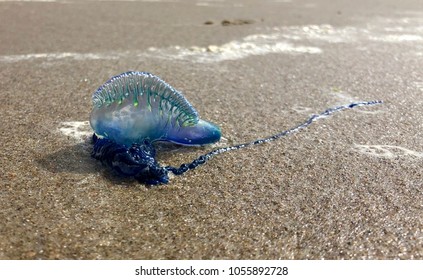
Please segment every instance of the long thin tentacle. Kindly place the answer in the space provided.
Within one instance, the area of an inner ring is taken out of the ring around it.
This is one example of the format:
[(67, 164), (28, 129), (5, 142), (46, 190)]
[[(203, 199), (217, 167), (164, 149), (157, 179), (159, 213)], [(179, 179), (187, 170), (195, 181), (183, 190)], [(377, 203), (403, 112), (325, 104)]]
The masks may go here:
[(215, 156), (220, 154), (234, 150), (238, 150), (252, 146), (274, 141), (278, 139), (299, 131), (307, 127), (317, 120), (323, 118), (327, 117), (333, 114), (347, 109), (351, 109), (355, 107), (364, 106), (368, 106), (372, 105), (381, 104), (383, 101), (367, 101), (363, 102), (357, 102), (346, 105), (330, 108), (319, 114), (312, 115), (309, 119), (299, 125), (292, 128), (273, 135), (265, 138), (245, 143), (213, 150), (205, 154), (200, 156), (190, 163), (182, 164), (179, 168), (171, 166), (166, 166), (165, 169), (175, 174), (176, 175), (180, 175), (205, 163)]

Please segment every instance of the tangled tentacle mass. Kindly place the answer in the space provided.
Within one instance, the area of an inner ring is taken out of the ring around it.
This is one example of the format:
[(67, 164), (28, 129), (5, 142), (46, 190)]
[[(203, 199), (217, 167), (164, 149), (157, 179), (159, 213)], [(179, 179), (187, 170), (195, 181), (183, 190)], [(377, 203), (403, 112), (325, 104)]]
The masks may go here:
[(130, 147), (123, 146), (111, 140), (98, 138), (94, 133), (93, 138), (94, 147), (92, 153), (92, 157), (102, 162), (120, 174), (126, 176), (133, 176), (141, 183), (151, 185), (164, 184), (168, 183), (169, 179), (167, 170), (158, 163), (155, 158), (155, 148), (150, 142), (146, 141), (140, 145), (135, 143)]

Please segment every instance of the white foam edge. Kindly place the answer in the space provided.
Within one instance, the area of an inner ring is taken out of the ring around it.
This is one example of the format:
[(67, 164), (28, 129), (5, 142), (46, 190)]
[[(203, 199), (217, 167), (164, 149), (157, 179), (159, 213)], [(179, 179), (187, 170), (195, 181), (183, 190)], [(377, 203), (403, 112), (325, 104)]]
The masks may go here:
[(63, 135), (72, 139), (78, 142), (83, 142), (88, 138), (92, 136), (93, 132), (90, 126), (89, 121), (66, 121), (60, 123), (58, 129)]
[(390, 145), (366, 145), (354, 144), (352, 150), (359, 153), (380, 158), (394, 159), (400, 157), (405, 157), (413, 159), (419, 159), (423, 158), (423, 153), (408, 149), (400, 146)]
[(120, 58), (120, 54), (110, 53), (83, 53), (65, 52), (60, 53), (40, 53), (30, 54), (12, 55), (8, 55), (0, 56), (0, 61), (5, 62), (17, 62), (21, 61), (41, 59), (48, 60), (60, 60), (70, 58), (70, 59), (79, 60), (116, 60)]

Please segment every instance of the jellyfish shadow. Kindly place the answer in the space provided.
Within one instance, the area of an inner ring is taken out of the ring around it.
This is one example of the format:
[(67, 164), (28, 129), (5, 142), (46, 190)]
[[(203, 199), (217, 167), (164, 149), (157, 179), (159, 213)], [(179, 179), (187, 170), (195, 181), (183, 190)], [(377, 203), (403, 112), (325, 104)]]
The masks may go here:
[(44, 169), (52, 173), (75, 173), (82, 174), (91, 173), (95, 171), (95, 166), (90, 155), (90, 150), (91, 142), (87, 140), (87, 141), (73, 145), (64, 147), (59, 150), (52, 153), (46, 155), (36, 160), (37, 164)]
[[(35, 160), (40, 167), (54, 174), (60, 173), (91, 174), (100, 173), (106, 179), (114, 183), (128, 183), (136, 180), (133, 178), (124, 176), (107, 167), (99, 161), (91, 157), (91, 153), (93, 146), (92, 139), (88, 139), (83, 142), (76, 144), (64, 147), (59, 150)], [(196, 147), (183, 146), (171, 143), (162, 142), (155, 143), (156, 152), (159, 156), (160, 160), (167, 161), (175, 152), (184, 153), (191, 152)]]

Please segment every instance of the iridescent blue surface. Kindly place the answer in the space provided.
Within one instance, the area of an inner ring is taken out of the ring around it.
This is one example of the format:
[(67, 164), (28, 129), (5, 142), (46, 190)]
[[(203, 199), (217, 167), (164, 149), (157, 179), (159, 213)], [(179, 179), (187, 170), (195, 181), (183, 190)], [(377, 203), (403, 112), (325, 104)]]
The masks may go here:
[(153, 74), (142, 72), (126, 72), (112, 78), (99, 88), (93, 95), (93, 108), (90, 119), (90, 123), (96, 134), (122, 145), (130, 146), (135, 143), (142, 143), (145, 139), (151, 142), (158, 141), (168, 141), (184, 145), (203, 145), (219, 141), (221, 136), (220, 128), (212, 123), (199, 119), (198, 113), (182, 94)]

